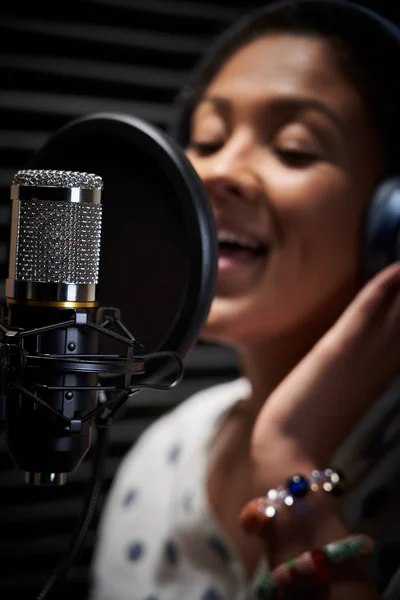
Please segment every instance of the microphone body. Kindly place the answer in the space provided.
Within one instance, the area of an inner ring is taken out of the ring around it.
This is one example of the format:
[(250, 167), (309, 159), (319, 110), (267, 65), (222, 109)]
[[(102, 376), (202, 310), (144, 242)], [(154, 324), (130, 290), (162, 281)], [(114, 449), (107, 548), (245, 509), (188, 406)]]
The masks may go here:
[(5, 399), (6, 447), (16, 466), (26, 472), (26, 481), (35, 485), (46, 484), (54, 485), (66, 483), (66, 474), (77, 468), (91, 446), (91, 421), (82, 421), (82, 414), (97, 405), (98, 374), (88, 366), (89, 357), (98, 351), (98, 334), (95, 330), (83, 327), (87, 321), (94, 321), (97, 307), (96, 292), (99, 271), (102, 209), (101, 201), (102, 179), (92, 174), (63, 171), (21, 171), (16, 174), (11, 188), (12, 210), (9, 274), (6, 285), (7, 316), (1, 342), (1, 398)]
[[(81, 419), (84, 413), (96, 406), (97, 400), (96, 392), (87, 388), (97, 386), (98, 376), (94, 373), (80, 373), (75, 370), (68, 372), (60, 360), (57, 366), (55, 355), (69, 355), (94, 354), (97, 350), (97, 332), (85, 331), (77, 327), (68, 327), (41, 334), (24, 340), (24, 350), (27, 354), (25, 370), (20, 378), (23, 388), (38, 396), (59, 414), (71, 420), (70, 424), (60, 418), (18, 388), (11, 388), (7, 393), (7, 419), (6, 446), (17, 468), (26, 472), (26, 482), (37, 484), (63, 484), (66, 480), (66, 473), (74, 471), (80, 464), (91, 445), (91, 421), (82, 423)], [(76, 313), (73, 309), (12, 306), (9, 312), (10, 316), (8, 326), (30, 330), (33, 324), (38, 328), (66, 322), (74, 319)], [(36, 367), (34, 358), (41, 358)]]

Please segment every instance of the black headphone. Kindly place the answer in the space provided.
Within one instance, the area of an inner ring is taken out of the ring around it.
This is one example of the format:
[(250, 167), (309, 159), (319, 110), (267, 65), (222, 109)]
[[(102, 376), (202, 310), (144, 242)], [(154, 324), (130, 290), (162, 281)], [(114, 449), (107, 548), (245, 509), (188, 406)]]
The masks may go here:
[[(366, 210), (361, 240), (361, 276), (364, 282), (371, 278), (378, 272), (390, 264), (400, 259), (400, 172), (399, 176), (393, 175), (379, 182), (371, 196)], [(383, 16), (368, 8), (341, 0), (324, 0), (332, 4), (337, 4), (359, 12), (370, 18), (398, 45), (400, 58), (400, 28)]]

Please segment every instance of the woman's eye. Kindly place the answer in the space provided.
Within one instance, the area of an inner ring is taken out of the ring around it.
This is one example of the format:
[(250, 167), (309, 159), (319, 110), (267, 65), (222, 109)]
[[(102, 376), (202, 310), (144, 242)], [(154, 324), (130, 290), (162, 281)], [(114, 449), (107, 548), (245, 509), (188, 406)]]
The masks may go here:
[(318, 158), (317, 154), (309, 152), (298, 150), (294, 150), (285, 148), (281, 148), (277, 147), (279, 148), (275, 148), (275, 152), (278, 156), (281, 161), (290, 166), (301, 168), (301, 167), (305, 167), (316, 162)]
[(195, 151), (198, 155), (202, 156), (206, 156), (214, 153), (218, 151), (222, 147), (222, 143), (209, 142), (207, 143), (201, 143), (191, 142), (188, 147), (189, 150)]

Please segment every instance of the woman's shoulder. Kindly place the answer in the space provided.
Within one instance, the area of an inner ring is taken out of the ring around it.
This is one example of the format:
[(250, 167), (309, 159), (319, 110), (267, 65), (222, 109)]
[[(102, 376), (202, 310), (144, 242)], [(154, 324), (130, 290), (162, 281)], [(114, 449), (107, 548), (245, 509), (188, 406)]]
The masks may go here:
[(208, 425), (216, 420), (237, 402), (249, 394), (250, 385), (247, 379), (240, 378), (233, 381), (221, 383), (196, 392), (168, 413), (155, 421), (146, 429), (135, 444), (138, 449), (147, 446), (156, 437), (159, 441), (161, 436), (173, 437), (178, 432), (181, 437), (191, 438), (194, 433), (201, 434), (202, 426)]
[(250, 385), (247, 379), (243, 378), (239, 378), (232, 381), (222, 383), (200, 390), (192, 395), (169, 414), (171, 421), (176, 420), (176, 422), (180, 422), (192, 419), (205, 418), (216, 418), (227, 409), (240, 400), (246, 398), (250, 392)]
[(211, 434), (214, 425), (225, 412), (238, 401), (249, 395), (250, 385), (247, 379), (240, 378), (233, 381), (221, 383), (198, 391), (168, 413), (154, 421), (140, 436), (125, 456), (121, 465), (122, 470), (129, 463), (133, 462), (145, 469), (147, 464), (152, 469), (157, 469), (157, 456), (167, 455), (172, 457), (177, 447), (193, 448), (206, 440)]

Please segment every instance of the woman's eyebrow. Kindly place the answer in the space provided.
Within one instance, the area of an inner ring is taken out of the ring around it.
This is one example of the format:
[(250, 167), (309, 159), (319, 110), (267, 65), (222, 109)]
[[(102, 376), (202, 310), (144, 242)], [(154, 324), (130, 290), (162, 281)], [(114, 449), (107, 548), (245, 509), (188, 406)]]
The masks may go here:
[[(325, 103), (316, 99), (305, 96), (293, 95), (289, 96), (279, 96), (268, 100), (266, 103), (271, 109), (276, 111), (289, 110), (294, 113), (297, 110), (312, 110), (320, 113), (327, 117), (341, 134), (346, 134), (346, 128), (344, 123), (334, 110), (333, 110)], [(219, 96), (205, 96), (200, 102), (198, 106), (210, 103), (221, 113), (226, 116), (233, 110), (233, 102), (227, 98)]]
[(232, 111), (233, 107), (233, 103), (228, 99), (224, 97), (218, 96), (206, 96), (201, 99), (196, 108), (196, 109), (203, 105), (211, 104), (221, 113), (226, 117)]
[(346, 128), (344, 123), (338, 114), (325, 103), (319, 100), (305, 96), (293, 96), (287, 97), (285, 96), (276, 98), (269, 102), (271, 108), (279, 109), (283, 110), (284, 109), (290, 110), (294, 112), (298, 110), (310, 110), (318, 112), (326, 117), (342, 135), (346, 133)]

